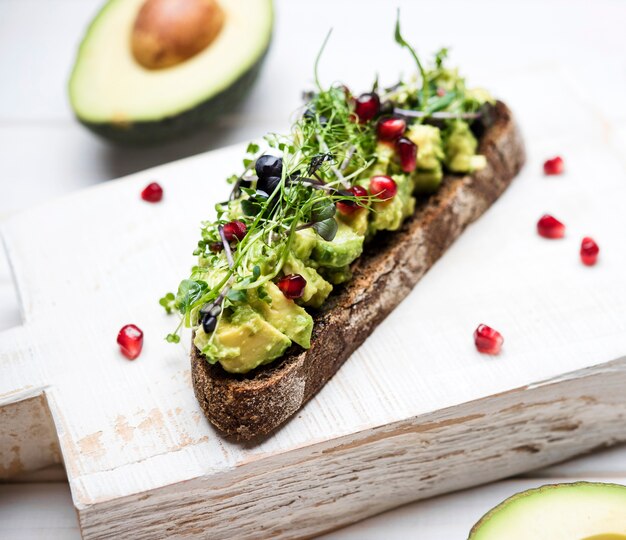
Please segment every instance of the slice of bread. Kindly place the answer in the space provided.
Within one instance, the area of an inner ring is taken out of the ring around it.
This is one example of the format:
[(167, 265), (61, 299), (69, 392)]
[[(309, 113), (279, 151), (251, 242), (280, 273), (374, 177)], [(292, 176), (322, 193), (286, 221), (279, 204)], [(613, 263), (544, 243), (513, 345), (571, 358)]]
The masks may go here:
[(225, 434), (240, 440), (249, 440), (269, 434), (297, 412), (334, 374), (349, 356), (360, 346), (376, 327), (407, 295), (416, 283), (470, 223), (480, 217), (508, 186), (526, 161), (523, 142), (509, 109), (499, 101), (495, 108), (495, 120), (480, 137), (479, 152), (486, 157), (488, 165), (483, 170), (467, 176), (446, 176), (438, 192), (420, 201), (414, 215), (407, 220), (400, 231), (377, 234), (364, 253), (353, 265), (353, 279), (344, 286), (337, 288), (321, 309), (314, 313), (314, 328), (309, 351), (294, 345), (282, 358), (247, 375), (233, 375), (224, 371), (219, 364), (210, 365), (192, 343), (191, 359), (193, 383), (195, 394), (208, 420)]

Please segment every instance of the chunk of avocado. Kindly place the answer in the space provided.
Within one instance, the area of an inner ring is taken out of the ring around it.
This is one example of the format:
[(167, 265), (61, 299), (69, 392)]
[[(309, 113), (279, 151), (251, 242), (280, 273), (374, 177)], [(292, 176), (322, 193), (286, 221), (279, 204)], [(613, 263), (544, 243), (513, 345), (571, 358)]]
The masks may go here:
[(480, 170), (486, 166), (486, 160), (485, 156), (475, 154), (478, 144), (467, 123), (462, 121), (456, 121), (450, 126), (446, 132), (446, 144), (445, 151), (446, 155), (445, 164), (450, 171), (464, 173), (472, 172), (476, 170)]
[(404, 219), (413, 213), (415, 208), (415, 198), (411, 196), (413, 188), (413, 184), (410, 178), (406, 175), (394, 175), (393, 178), (398, 188), (396, 196), (391, 200), (372, 204), (372, 218), (370, 224), (370, 228), (368, 232), (372, 234), (380, 230), (397, 230), (402, 226)]
[(338, 268), (320, 268), (319, 273), (328, 281), (334, 285), (337, 285), (349, 281), (352, 277), (352, 272), (349, 265)]
[(295, 232), (291, 248), (296, 257), (302, 260), (307, 260), (310, 256), (319, 238), (317, 234), (314, 230), (308, 228)]
[(486, 514), (472, 529), (469, 535), (470, 540), (626, 540), (626, 486), (610, 484), (579, 482), (577, 483), (548, 485), (520, 493), (509, 498)]
[(313, 320), (306, 310), (285, 296), (274, 283), (270, 282), (262, 286), (266, 296), (266, 300), (260, 299), (258, 290), (251, 290), (248, 294), (248, 300), (253, 309), (262, 315), (264, 319), (296, 343), (305, 348), (309, 348), (313, 324)]
[[(101, 136), (123, 143), (147, 143), (170, 139), (206, 124), (241, 100), (256, 78), (271, 39), (273, 20), (272, 0), (188, 0), (173, 10), (166, 0), (109, 0), (90, 24), (79, 48), (69, 83), (70, 102), (78, 120)], [(189, 43), (181, 55), (177, 48), (181, 41)], [(146, 61), (151, 57), (167, 59), (164, 63)], [(142, 47), (149, 50), (142, 56), (138, 52)], [(208, 33), (207, 25), (216, 28)]]
[(432, 193), (436, 191), (440, 185), (443, 178), (443, 172), (441, 163), (438, 163), (437, 167), (433, 169), (417, 169), (410, 175), (414, 184), (415, 193)]
[(368, 227), (368, 218), (369, 212), (367, 208), (361, 208), (353, 213), (348, 215), (346, 214), (338, 213), (339, 221), (349, 225), (358, 235), (365, 235), (367, 231)]
[(427, 170), (433, 170), (440, 167), (440, 163), (444, 158), (444, 153), (441, 138), (441, 133), (438, 127), (424, 124), (413, 124), (407, 131), (406, 136), (417, 145), (417, 168)]
[(262, 275), (266, 275), (273, 272), (280, 259), (281, 255), (280, 251), (274, 247), (269, 246), (263, 242), (256, 242), (252, 244), (249, 253), (249, 260), (254, 262), (255, 265), (259, 266)]
[(352, 262), (361, 255), (363, 248), (364, 236), (356, 233), (353, 228), (343, 222), (338, 222), (338, 228), (334, 239), (330, 242), (322, 239), (318, 239), (310, 257), (317, 262), (321, 267), (336, 268), (344, 267)]
[(378, 141), (376, 145), (376, 161), (369, 172), (370, 176), (381, 175), (387, 175), (391, 167), (396, 156), (396, 151), (393, 144), (383, 141)]
[(284, 274), (300, 274), (307, 282), (304, 289), (304, 293), (300, 300), (302, 304), (313, 307), (320, 307), (332, 291), (332, 285), (327, 281), (313, 268), (306, 265), (299, 259), (290, 254), (283, 267)]
[(286, 350), (291, 344), (291, 340), (250, 307), (245, 305), (238, 306), (231, 318), (222, 317), (215, 331), (211, 334), (206, 334), (201, 325), (196, 331), (194, 342), (195, 346), (208, 358), (211, 363), (219, 362), (226, 371), (233, 373), (245, 373), (259, 366), (282, 356)]

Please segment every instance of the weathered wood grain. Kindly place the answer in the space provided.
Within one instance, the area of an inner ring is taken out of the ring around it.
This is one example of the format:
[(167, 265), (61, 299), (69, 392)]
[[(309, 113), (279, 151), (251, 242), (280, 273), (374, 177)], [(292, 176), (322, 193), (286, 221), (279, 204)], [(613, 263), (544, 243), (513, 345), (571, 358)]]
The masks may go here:
[(562, 379), (516, 390), (289, 452), (244, 464), (230, 474), (178, 484), (159, 492), (150, 492), (85, 509), (81, 514), (81, 528), (85, 538), (117, 538), (132, 527), (135, 538), (192, 538), (201, 535), (216, 539), (237, 537), (243, 539), (310, 537), (408, 502), (488, 482), (555, 462), (599, 446), (625, 440), (626, 408), (623, 391), (626, 386), (626, 363), (625, 359), (583, 371)]

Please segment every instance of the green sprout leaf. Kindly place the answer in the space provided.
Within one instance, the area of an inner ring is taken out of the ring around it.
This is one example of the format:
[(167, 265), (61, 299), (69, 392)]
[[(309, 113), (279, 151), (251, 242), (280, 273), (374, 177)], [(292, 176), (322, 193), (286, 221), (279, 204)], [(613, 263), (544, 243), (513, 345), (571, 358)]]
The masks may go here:
[(251, 142), (248, 146), (246, 150), (246, 153), (249, 154), (255, 154), (259, 152), (260, 148), (258, 144)]
[(170, 333), (165, 338), (168, 343), (179, 343), (180, 341), (180, 337), (178, 334), (174, 333)]
[(164, 308), (167, 314), (171, 314), (176, 306), (175, 300), (176, 298), (172, 292), (169, 292), (159, 300), (159, 304)]
[(257, 290), (257, 295), (260, 300), (268, 304), (272, 304), (272, 299), (267, 290), (264, 286), (260, 286)]
[(262, 201), (264, 198), (257, 196), (249, 199), (243, 199), (241, 202), (241, 207), (245, 215), (250, 216), (255, 216), (259, 214), (264, 208), (264, 204)]
[(320, 201), (314, 205), (311, 211), (311, 217), (312, 221), (319, 222), (330, 219), (334, 217), (336, 212), (336, 208), (334, 204), (329, 199), (324, 201)]
[(256, 194), (256, 190), (252, 189), (253, 188), (241, 187), (241, 191), (250, 197), (254, 196)]
[(324, 240), (329, 241), (333, 240), (337, 232), (338, 228), (338, 223), (333, 217), (316, 223), (311, 226), (316, 230), (316, 231)]
[(187, 279), (181, 282), (176, 296), (176, 300), (175, 304), (178, 308), (181, 314), (185, 315), (194, 303), (201, 298), (208, 288), (208, 284), (204, 281)]
[(314, 77), (316, 85), (320, 91), (322, 89), (319, 77), (318, 69), (320, 60), (332, 32), (332, 27), (327, 34), (321, 47), (316, 57), (314, 65)]
[(398, 7), (397, 13), (397, 17), (394, 36), (397, 44), (409, 51), (417, 66), (422, 80), (422, 93), (421, 108), (423, 109), (428, 100), (429, 92), (427, 75), (421, 62), (415, 50), (402, 36), (400, 28), (400, 10)]
[(234, 289), (230, 289), (226, 296), (229, 301), (233, 303), (242, 303), (246, 301), (247, 297), (246, 290)]

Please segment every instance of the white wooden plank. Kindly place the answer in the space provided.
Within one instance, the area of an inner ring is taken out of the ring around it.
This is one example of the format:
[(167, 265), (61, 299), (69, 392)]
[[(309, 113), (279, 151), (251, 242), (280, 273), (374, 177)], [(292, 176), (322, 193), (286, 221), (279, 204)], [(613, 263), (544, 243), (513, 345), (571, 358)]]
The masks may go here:
[(566, 477), (575, 479), (579, 477), (592, 476), (600, 478), (604, 477), (608, 478), (617, 475), (626, 477), (626, 445), (620, 445), (612, 448), (600, 450), (574, 460), (571, 460), (529, 473), (528, 476), (537, 478)]

